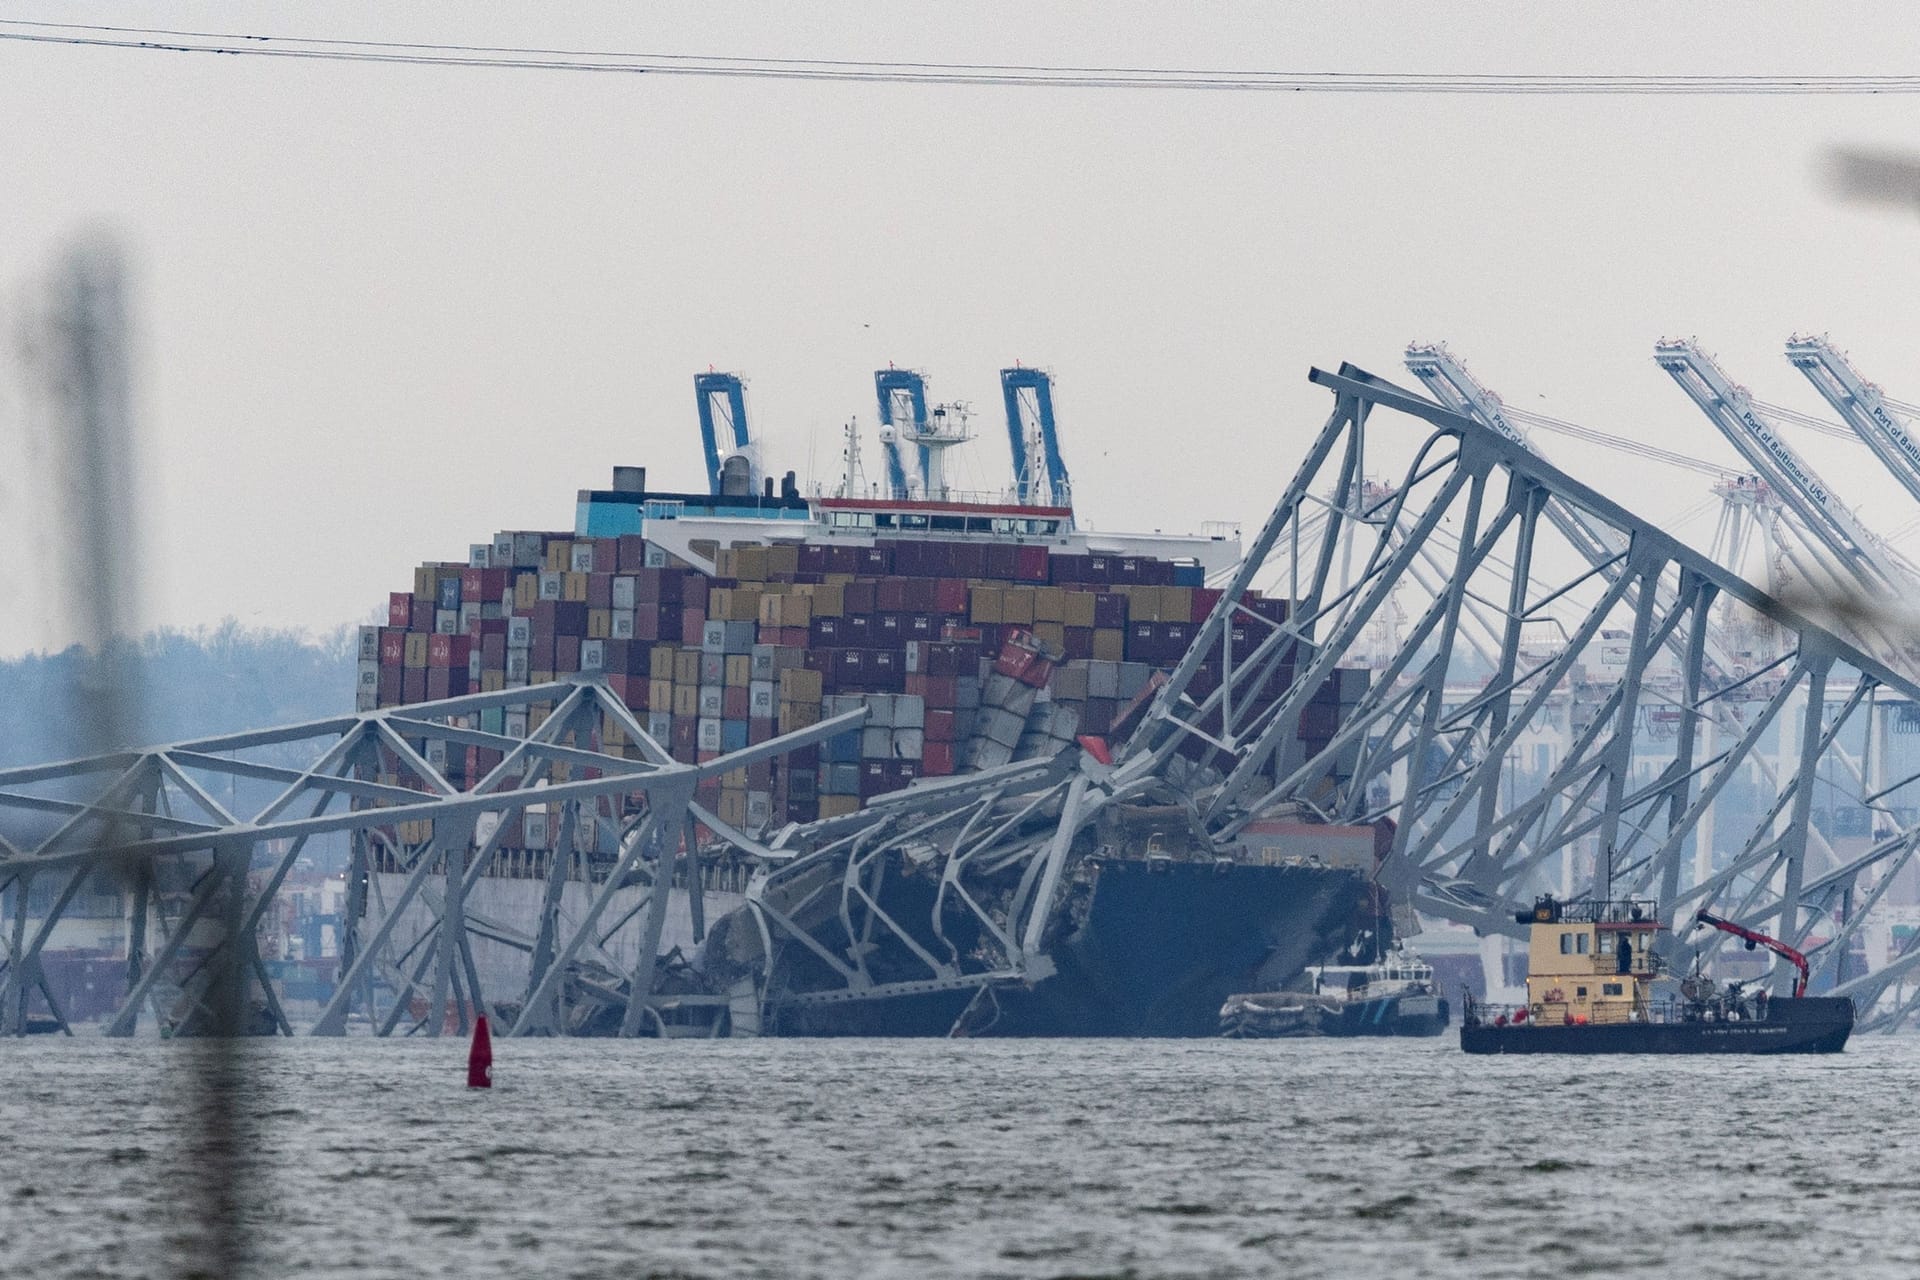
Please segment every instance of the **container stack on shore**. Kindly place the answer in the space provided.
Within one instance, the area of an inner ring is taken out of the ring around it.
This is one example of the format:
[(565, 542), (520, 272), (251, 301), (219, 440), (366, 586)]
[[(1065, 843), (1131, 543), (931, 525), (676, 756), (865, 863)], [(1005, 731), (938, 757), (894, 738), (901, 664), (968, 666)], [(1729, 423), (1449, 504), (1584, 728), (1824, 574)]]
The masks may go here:
[[(635, 535), (591, 540), (558, 533), (506, 532), (472, 548), (467, 562), (420, 565), (410, 590), (390, 596), (387, 625), (360, 632), (359, 707), (366, 710), (546, 683), (584, 673), (601, 675), (647, 734), (676, 760), (700, 763), (864, 705), (866, 728), (704, 784), (698, 800), (722, 821), (751, 831), (847, 814), (916, 780), (993, 766), (1125, 732), (1220, 599), (1193, 566), (1139, 557), (1053, 554), (1039, 545), (901, 540), (864, 546), (797, 543), (691, 547), (715, 566), (704, 573)], [(1365, 672), (1336, 674), (1302, 717), (1300, 735), (1314, 747), (1326, 744)], [(1244, 658), (1287, 618), (1287, 602), (1255, 595), (1230, 627), (1232, 654)], [(487, 708), (471, 717), (477, 730), (513, 734), (536, 729), (555, 705), (543, 701), (522, 714)], [(433, 762), (456, 784), (482, 776), (502, 759), (495, 749), (469, 748)], [(627, 725), (610, 714), (598, 728), (597, 750), (633, 758), (642, 753)], [(1189, 696), (1203, 701), (1221, 679), (1218, 649), (1197, 671)], [(1291, 668), (1280, 666), (1262, 696), (1275, 697), (1292, 682)]]

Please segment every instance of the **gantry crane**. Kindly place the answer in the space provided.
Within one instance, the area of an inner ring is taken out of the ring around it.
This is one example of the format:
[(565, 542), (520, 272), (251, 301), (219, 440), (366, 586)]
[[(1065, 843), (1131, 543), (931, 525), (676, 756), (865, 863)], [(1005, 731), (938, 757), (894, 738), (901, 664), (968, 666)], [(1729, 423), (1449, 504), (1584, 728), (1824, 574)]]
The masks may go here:
[(749, 438), (743, 381), (738, 374), (709, 371), (695, 376), (698, 411), (710, 495), (719, 495), (723, 492), (722, 469), (724, 459), (719, 430), (724, 427), (733, 441), (724, 451), (729, 455), (748, 448)]
[(1050, 376), (1044, 371), (1017, 366), (1000, 371), (1012, 455), (1017, 499), (1020, 503), (1034, 502), (1071, 507), (1070, 479), (1059, 449), (1052, 402)]
[(1821, 552), (1824, 563), (1844, 582), (1876, 595), (1913, 586), (1915, 571), (1863, 525), (1812, 468), (1759, 412), (1746, 392), (1729, 380), (1712, 359), (1686, 339), (1657, 342), (1654, 357), (1771, 488), (1795, 519), (1795, 524)]
[(928, 412), (925, 375), (919, 371), (890, 368), (875, 372), (881, 436), (885, 456), (890, 497), (907, 498), (915, 481), (924, 492), (928, 479), (929, 454), (924, 447), (919, 449), (915, 465), (909, 470), (901, 433), (927, 430)]
[(1889, 409), (1879, 389), (1859, 376), (1846, 358), (1823, 337), (1797, 336), (1787, 341), (1786, 356), (1806, 377), (1915, 500), (1920, 502), (1920, 445)]

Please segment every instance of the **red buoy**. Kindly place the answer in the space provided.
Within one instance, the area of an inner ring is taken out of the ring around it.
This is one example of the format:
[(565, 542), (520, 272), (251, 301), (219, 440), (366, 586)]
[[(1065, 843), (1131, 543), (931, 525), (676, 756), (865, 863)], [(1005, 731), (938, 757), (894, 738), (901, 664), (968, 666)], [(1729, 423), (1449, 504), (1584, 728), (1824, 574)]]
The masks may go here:
[(467, 1084), (469, 1088), (491, 1088), (491, 1075), (492, 1052), (489, 1028), (486, 1016), (481, 1014), (477, 1019), (469, 1054)]

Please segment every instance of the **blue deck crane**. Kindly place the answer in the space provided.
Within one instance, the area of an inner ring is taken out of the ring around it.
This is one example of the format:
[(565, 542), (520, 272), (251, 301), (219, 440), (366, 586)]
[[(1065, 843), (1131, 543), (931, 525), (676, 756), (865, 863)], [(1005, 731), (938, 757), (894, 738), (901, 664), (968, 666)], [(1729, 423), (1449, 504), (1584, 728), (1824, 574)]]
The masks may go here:
[[(1060, 453), (1051, 398), (1051, 380), (1046, 371), (1015, 366), (1000, 371), (1018, 500), (1022, 503), (1044, 500), (1054, 505), (1071, 506), (1070, 479)], [(1038, 464), (1030, 457), (1029, 432), (1036, 429), (1042, 458)]]
[[(909, 476), (904, 457), (904, 445), (894, 434), (899, 429), (925, 429), (928, 422), (925, 376), (919, 371), (889, 368), (875, 372), (875, 380), (890, 496), (903, 499), (909, 492)], [(922, 489), (926, 487), (928, 463), (927, 450), (922, 446), (918, 451), (917, 471)]]
[(716, 419), (730, 429), (732, 441), (727, 447), (728, 452), (747, 448), (749, 439), (743, 380), (736, 374), (709, 371), (695, 376), (698, 411), (710, 495), (719, 495), (722, 491), (722, 452), (716, 428)]

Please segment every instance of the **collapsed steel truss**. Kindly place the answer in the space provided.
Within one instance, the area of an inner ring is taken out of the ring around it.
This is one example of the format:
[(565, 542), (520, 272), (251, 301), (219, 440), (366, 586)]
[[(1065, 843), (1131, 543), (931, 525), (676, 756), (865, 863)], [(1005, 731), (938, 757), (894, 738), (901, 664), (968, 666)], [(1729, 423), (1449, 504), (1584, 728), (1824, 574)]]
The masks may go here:
[[(128, 991), (107, 1032), (131, 1035), (144, 1008), (167, 1026), (186, 1031), (231, 1025), (240, 1012), (212, 1008), (223, 975), (242, 974), (234, 990), (283, 1033), (292, 1033), (254, 943), (259, 922), (312, 837), (346, 832), (352, 840), (349, 902), (337, 991), (312, 1028), (315, 1034), (339, 1034), (353, 1004), (385, 1034), (406, 1016), (416, 995), (427, 996), (421, 1030), (438, 1035), (449, 999), (461, 1031), (472, 1013), (506, 1008), (511, 1035), (564, 1030), (567, 1007), (581, 990), (619, 1006), (629, 1028), (648, 1017), (669, 888), (676, 874), (693, 887), (701, 884), (700, 847), (688, 835), (695, 820), (750, 849), (754, 843), (693, 801), (698, 782), (813, 743), (864, 720), (854, 712), (699, 765), (675, 763), (601, 680), (578, 679), (0, 773), (0, 813), (50, 812), (61, 822), (29, 847), (0, 840), (0, 892), (12, 900), (0, 971), (0, 1033), (25, 1031), (29, 998), (36, 990), (63, 1030), (66, 1019), (44, 978), (40, 955), (69, 904), (97, 876), (130, 892)], [(464, 912), (465, 898), (494, 861), (502, 835), (532, 805), (553, 816), (555, 835), (545, 871), (545, 899), (525, 990), (483, 992), (473, 957), (472, 939), (499, 931)], [(643, 885), (645, 914), (626, 912), (639, 931), (637, 965), (628, 973), (607, 973), (601, 923), (617, 892)], [(430, 759), (434, 745), (500, 752), (499, 763), (460, 789)], [(377, 853), (404, 872), (404, 882), (368, 934), (358, 932)], [(486, 709), (520, 710), (547, 703), (552, 712), (524, 735), (484, 732), (466, 724)], [(267, 786), (271, 797), (250, 814), (237, 815), (215, 795), (236, 779)], [(416, 897), (430, 904), (430, 927), (400, 946), (394, 933)], [(576, 919), (560, 912), (561, 889), (571, 876), (592, 886), (588, 904)], [(637, 760), (590, 746), (610, 723), (640, 751)], [(29, 931), (32, 883), (43, 876), (53, 888), (47, 907)], [(301, 767), (258, 760), (264, 747), (303, 755)], [(394, 994), (386, 1010), (375, 1007), (375, 976)], [(145, 931), (151, 916), (163, 935), (150, 955)]]
[[(40, 808), (66, 820), (32, 849), (0, 845), (0, 892), (14, 886), (0, 991), (0, 1031), (21, 1031), (41, 949), (79, 886), (104, 869), (130, 885), (135, 903), (128, 997), (111, 1027), (123, 1035), (166, 986), (172, 1022), (189, 1024), (218, 956), (252, 974), (276, 1024), (287, 1031), (251, 943), (252, 927), (311, 834), (353, 832), (356, 893), (378, 844), (406, 878), (370, 932), (348, 932), (338, 988), (313, 1029), (337, 1034), (352, 1009), (393, 1031), (424, 992), (428, 1010), (510, 1006), (513, 1033), (567, 1031), (581, 1001), (613, 1009), (626, 1035), (659, 1023), (659, 942), (676, 864), (700, 935), (705, 898), (690, 818), (715, 832), (755, 866), (729, 948), (764, 1010), (974, 991), (1046, 979), (1061, 906), (1103, 811), (1133, 801), (1184, 810), (1196, 841), (1225, 850), (1252, 820), (1286, 806), (1339, 822), (1395, 824), (1382, 878), (1424, 912), (1492, 933), (1518, 934), (1513, 912), (1544, 887), (1656, 896), (1675, 924), (1665, 954), (1676, 963), (1691, 913), (1708, 906), (1801, 944), (1818, 929), (1817, 967), (1889, 1026), (1920, 1004), (1904, 992), (1920, 948), (1865, 974), (1844, 968), (1850, 942), (1920, 846), (1920, 828), (1893, 823), (1885, 800), (1920, 779), (1883, 784), (1867, 756), (1887, 700), (1920, 698), (1904, 677), (1476, 421), (1350, 366), (1310, 376), (1334, 395), (1334, 410), (1190, 649), (1108, 752), (1078, 749), (908, 788), (844, 816), (755, 839), (693, 803), (696, 782), (843, 732), (858, 712), (700, 766), (674, 764), (603, 684), (588, 679), (0, 774), (0, 809)], [(534, 803), (560, 811), (538, 936), (513, 940), (530, 954), (525, 991), (482, 993), (470, 939), (501, 934), (463, 906), (494, 857), (501, 827), (478, 840), (481, 814), (509, 815)], [(1754, 672), (1717, 650), (1709, 613), (1727, 599), (1768, 618), (1794, 640), (1785, 658)], [(1874, 839), (1842, 856), (1810, 821), (1822, 786), (1877, 810)], [(937, 873), (931, 919), (898, 919), (882, 906), (878, 883), (901, 858)], [(619, 891), (649, 886), (632, 966), (612, 966), (602, 923)], [(1371, 645), (1372, 676), (1324, 733), (1302, 733), (1330, 679)], [(428, 741), (503, 751), (499, 766), (459, 790), (426, 760)], [(280, 787), (277, 796), (245, 821), (221, 806), (203, 779), (233, 774)], [(524, 737), (465, 728), (478, 710), (555, 701), (553, 715)], [(170, 876), (192, 888), (151, 957), (139, 934), (154, 887)], [(1509, 757), (1552, 722), (1561, 726), (1557, 755), (1545, 777), (1521, 786)], [(557, 906), (573, 854), (600, 860), (586, 911), (567, 921)], [(316, 750), (307, 768), (247, 764), (247, 749), (299, 742)], [(1730, 830), (1728, 793), (1761, 786), (1768, 798), (1744, 832)], [(1262, 617), (1239, 602), (1257, 584), (1294, 602), (1285, 622)], [(590, 748), (593, 723), (615, 721), (643, 759)], [(52, 907), (29, 934), (27, 883), (54, 877)], [(395, 924), (418, 901), (432, 923), (401, 947)], [(246, 875), (264, 841), (287, 841), (251, 890)], [(377, 758), (407, 771), (403, 785), (365, 780)], [(188, 942), (204, 919), (225, 921), (211, 948)], [(94, 781), (86, 797), (26, 790)], [(408, 843), (391, 833), (430, 821), (431, 837)], [(810, 967), (806, 983), (782, 981), (795, 960)], [(376, 1009), (375, 976), (394, 996)], [(183, 979), (182, 952), (202, 953)]]

